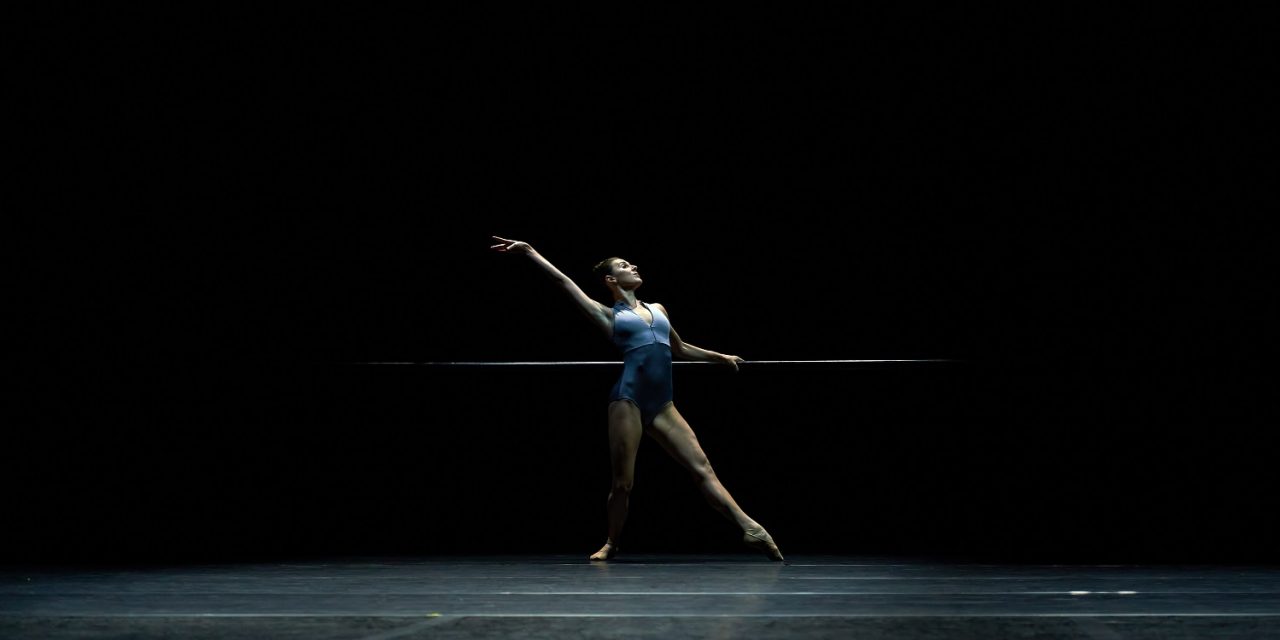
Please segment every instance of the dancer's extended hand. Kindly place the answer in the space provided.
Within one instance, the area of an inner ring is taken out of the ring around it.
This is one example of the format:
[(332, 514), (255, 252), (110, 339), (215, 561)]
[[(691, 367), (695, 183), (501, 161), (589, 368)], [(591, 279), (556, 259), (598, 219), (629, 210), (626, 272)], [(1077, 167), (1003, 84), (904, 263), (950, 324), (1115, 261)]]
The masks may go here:
[(527, 243), (503, 238), (496, 236), (490, 236), (503, 244), (492, 245), (490, 248), (500, 252), (508, 252), (527, 253), (532, 251), (532, 247)]
[(735, 355), (717, 354), (719, 359), (724, 363), (732, 366), (735, 371), (739, 371), (738, 363), (745, 362), (745, 360)]

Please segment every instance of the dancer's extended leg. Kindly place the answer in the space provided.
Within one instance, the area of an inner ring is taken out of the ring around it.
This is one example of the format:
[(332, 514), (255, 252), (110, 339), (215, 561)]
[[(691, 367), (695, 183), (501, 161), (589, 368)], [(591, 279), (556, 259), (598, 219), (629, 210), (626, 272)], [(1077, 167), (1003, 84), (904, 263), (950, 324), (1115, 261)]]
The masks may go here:
[(673, 458), (690, 472), (704, 497), (711, 506), (742, 529), (745, 543), (776, 560), (784, 559), (777, 546), (761, 525), (745, 514), (720, 481), (700, 445), (694, 432), (672, 403), (668, 404), (656, 417), (649, 432)]

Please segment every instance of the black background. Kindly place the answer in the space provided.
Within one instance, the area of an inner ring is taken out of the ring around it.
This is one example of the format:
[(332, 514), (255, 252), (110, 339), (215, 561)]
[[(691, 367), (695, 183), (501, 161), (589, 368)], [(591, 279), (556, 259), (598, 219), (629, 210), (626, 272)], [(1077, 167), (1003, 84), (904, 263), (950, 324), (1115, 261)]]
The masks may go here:
[[(589, 267), (616, 254), (642, 267), (641, 300), (664, 302), (686, 341), (753, 360), (946, 358), (946, 364), (676, 369), (676, 400), (730, 492), (791, 553), (903, 553), (1075, 561), (1274, 561), (1274, 476), (1265, 443), (1273, 427), (1274, 290), (1263, 264), (1268, 247), (1256, 173), (1272, 46), (1245, 15), (934, 11), (870, 6), (855, 13), (811, 15), (500, 13), (375, 14), (345, 10), (246, 14), (85, 12), (32, 17), (20, 56), (22, 193), (13, 388), (20, 410), (7, 432), (8, 562), (178, 561), (359, 553), (593, 552), (603, 540), (609, 476), (604, 406), (616, 368), (503, 369), (360, 365), (369, 362), (609, 360), (618, 356), (527, 258), (490, 252), (490, 234), (528, 241), (599, 300), (609, 302)], [(706, 506), (680, 468), (647, 438), (640, 452), (626, 547), (677, 552), (740, 550), (731, 526)]]

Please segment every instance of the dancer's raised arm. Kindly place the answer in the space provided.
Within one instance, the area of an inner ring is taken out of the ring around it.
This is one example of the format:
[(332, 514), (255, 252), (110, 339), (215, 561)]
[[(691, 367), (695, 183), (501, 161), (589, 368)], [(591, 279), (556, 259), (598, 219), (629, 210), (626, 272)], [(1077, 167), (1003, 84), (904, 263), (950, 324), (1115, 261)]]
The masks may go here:
[(536, 263), (569, 294), (588, 318), (608, 336), (612, 334), (612, 318), (611, 309), (589, 297), (580, 287), (536, 251), (528, 243), (491, 236), (502, 243), (490, 247), (497, 252), (523, 253)]

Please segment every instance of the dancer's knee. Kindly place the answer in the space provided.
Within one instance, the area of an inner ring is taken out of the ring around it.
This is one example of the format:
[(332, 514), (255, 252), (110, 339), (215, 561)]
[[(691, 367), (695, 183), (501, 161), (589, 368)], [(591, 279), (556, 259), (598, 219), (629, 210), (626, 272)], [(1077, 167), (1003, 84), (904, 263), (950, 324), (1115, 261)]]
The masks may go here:
[(710, 463), (704, 458), (702, 461), (692, 464), (689, 469), (691, 475), (696, 481), (703, 482), (714, 480), (716, 476), (715, 472)]

